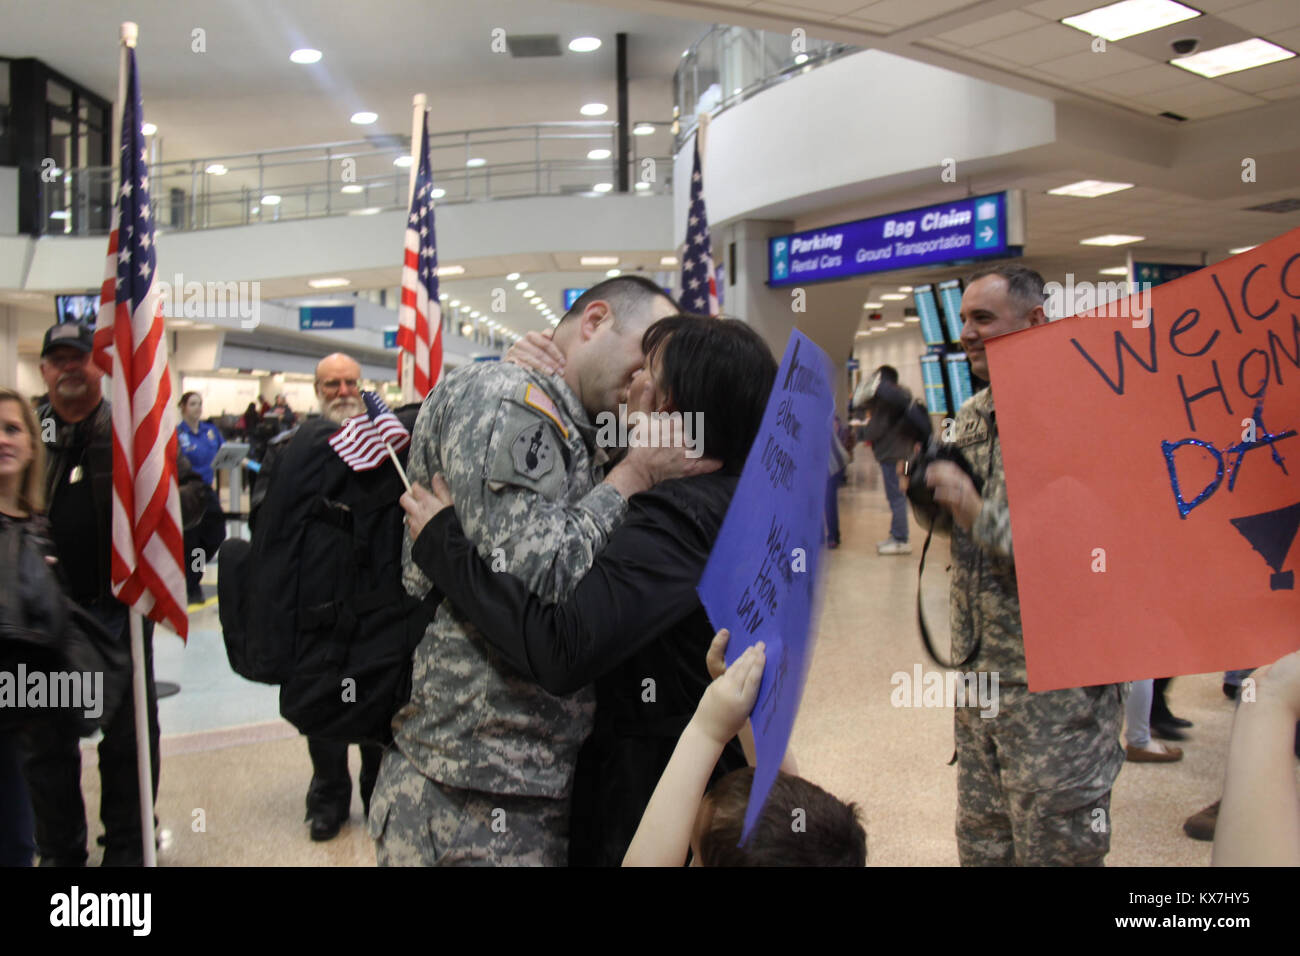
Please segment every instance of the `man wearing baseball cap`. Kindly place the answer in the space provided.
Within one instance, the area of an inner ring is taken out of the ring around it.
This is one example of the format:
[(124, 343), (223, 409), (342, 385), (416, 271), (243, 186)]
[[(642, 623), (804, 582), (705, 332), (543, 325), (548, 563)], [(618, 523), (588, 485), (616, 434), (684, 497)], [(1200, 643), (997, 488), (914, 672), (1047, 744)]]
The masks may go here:
[[(48, 402), (37, 411), (46, 448), (46, 502), (61, 577), (68, 593), (125, 646), (129, 644), (128, 610), (110, 592), (110, 566), (113, 445), (110, 404), (102, 394), (102, 371), (92, 362), (93, 330), (77, 323), (61, 323), (46, 330), (39, 367), (48, 390)], [(55, 721), (32, 721), (24, 742), (24, 769), (36, 817), (36, 841), (42, 865), (83, 866), (87, 859), (87, 824), (82, 794), (80, 741), (76, 730)], [(138, 787), (134, 703), (129, 690), (120, 701), (104, 701), (105, 714), (112, 714), (99, 747), (104, 852), (103, 865), (141, 865), (143, 856)], [(158, 719), (152, 655), (152, 622), (143, 620), (145, 667), (155, 797), (158, 783)]]

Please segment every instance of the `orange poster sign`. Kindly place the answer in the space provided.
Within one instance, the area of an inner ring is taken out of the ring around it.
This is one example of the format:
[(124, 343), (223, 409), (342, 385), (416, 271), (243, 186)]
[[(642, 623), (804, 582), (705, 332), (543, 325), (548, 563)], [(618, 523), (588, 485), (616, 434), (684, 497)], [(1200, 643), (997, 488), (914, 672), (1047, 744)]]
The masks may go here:
[(1300, 516), (1300, 238), (1299, 228), (1255, 249), (1116, 304), (989, 341), (988, 354), (1005, 469), (1030, 690), (1040, 690), (1259, 666), (1300, 646), (1300, 594), (1296, 580)]

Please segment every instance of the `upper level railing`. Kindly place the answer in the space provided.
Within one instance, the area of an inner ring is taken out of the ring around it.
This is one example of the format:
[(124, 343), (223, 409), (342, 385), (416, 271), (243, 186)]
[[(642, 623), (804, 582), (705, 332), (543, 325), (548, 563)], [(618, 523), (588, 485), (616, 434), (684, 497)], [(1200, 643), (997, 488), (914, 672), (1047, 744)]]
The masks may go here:
[(685, 52), (674, 76), (675, 101), (674, 112), (675, 152), (694, 130), (700, 113), (717, 114), (765, 89), (860, 49), (852, 45), (809, 38), (799, 33), (778, 33), (716, 24)]
[[(157, 163), (150, 166), (151, 196), (155, 224), (165, 231), (184, 231), (341, 215), (365, 215), (406, 208), (410, 166), (410, 144), (397, 137), (376, 137), (365, 140), (318, 144)], [(441, 204), (548, 195), (597, 195), (617, 189), (617, 124), (601, 120), (497, 127), (429, 134), (436, 200)], [(51, 182), (41, 184), (41, 222), (44, 235), (103, 235), (109, 230), (112, 169), (106, 166), (64, 170)], [(666, 130), (668, 122), (633, 123), (628, 178), (638, 195), (671, 192), (672, 158), (652, 155), (641, 147), (646, 135)]]

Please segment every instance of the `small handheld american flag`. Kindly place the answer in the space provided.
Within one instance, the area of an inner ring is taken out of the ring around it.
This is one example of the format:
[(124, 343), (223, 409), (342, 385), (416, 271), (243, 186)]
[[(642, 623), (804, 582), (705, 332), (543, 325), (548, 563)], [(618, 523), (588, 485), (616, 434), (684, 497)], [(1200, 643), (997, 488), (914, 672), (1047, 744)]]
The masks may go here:
[(361, 394), (367, 413), (350, 418), (329, 441), (330, 446), (353, 471), (367, 471), (378, 467), (388, 455), (404, 448), (410, 441), (410, 435), (388, 406), (373, 392), (365, 391)]

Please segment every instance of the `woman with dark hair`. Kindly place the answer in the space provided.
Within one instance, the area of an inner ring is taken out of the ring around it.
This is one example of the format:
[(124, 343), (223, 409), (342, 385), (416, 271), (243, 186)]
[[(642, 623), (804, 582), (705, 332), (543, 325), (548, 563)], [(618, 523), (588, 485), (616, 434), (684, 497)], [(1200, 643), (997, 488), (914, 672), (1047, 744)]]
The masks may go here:
[[(642, 342), (645, 364), (629, 391), (634, 411), (703, 423), (693, 437), (683, 428), (688, 448), (722, 463), (718, 472), (663, 482), (629, 501), (628, 515), (566, 602), (546, 605), (510, 574), (494, 572), (464, 535), (440, 476), (434, 479), (435, 503), (423, 488), (402, 497), (414, 543), (411, 557), (515, 672), (560, 696), (595, 682), (597, 697), (595, 729), (577, 759), (570, 829), (570, 863), (577, 865), (619, 865), (678, 738), (711, 680), (704, 661), (715, 632), (695, 592), (763, 416), (778, 366), (765, 342), (742, 321), (679, 315), (663, 319), (648, 328)], [(747, 764), (739, 742), (730, 742), (714, 773), (719, 776)]]

